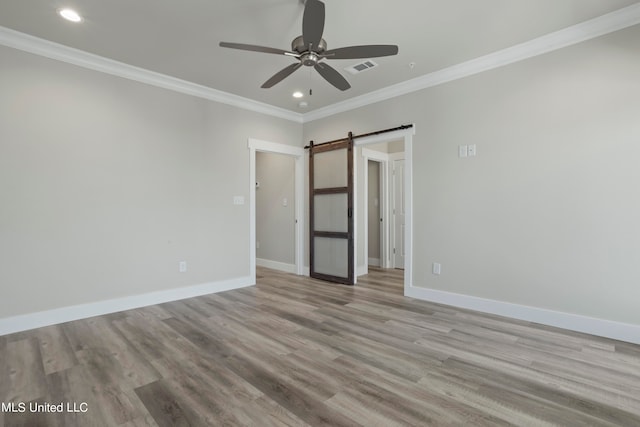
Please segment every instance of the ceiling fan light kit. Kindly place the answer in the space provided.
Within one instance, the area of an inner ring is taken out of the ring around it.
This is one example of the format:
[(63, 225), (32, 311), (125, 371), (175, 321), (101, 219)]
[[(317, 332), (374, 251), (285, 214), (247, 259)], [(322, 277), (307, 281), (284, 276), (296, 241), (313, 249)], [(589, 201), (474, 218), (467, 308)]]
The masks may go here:
[(261, 88), (269, 88), (283, 80), (302, 66), (312, 67), (330, 84), (342, 91), (349, 89), (350, 85), (340, 73), (323, 60), (328, 59), (361, 59), (397, 55), (399, 46), (393, 45), (372, 45), (352, 46), (328, 50), (326, 41), (322, 38), (325, 24), (325, 4), (319, 0), (306, 0), (303, 17), (302, 34), (293, 40), (291, 46), (291, 51), (248, 44), (220, 42), (221, 47), (252, 51), (289, 56), (299, 61), (286, 67), (275, 74), (263, 84)]

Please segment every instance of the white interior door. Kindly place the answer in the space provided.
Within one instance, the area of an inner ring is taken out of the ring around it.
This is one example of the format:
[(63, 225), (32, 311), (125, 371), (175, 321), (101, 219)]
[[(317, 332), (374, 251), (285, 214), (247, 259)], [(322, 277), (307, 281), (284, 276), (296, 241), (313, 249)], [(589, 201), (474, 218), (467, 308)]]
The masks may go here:
[(393, 259), (395, 268), (404, 269), (405, 253), (405, 244), (404, 240), (405, 232), (405, 200), (404, 177), (404, 159), (393, 160), (393, 186), (394, 190), (393, 201), (394, 235)]

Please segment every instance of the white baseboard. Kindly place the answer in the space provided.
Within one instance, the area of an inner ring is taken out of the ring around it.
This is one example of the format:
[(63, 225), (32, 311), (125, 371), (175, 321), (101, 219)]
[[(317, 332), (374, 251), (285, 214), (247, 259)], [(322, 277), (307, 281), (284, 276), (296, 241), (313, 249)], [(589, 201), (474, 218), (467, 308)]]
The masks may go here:
[(477, 297), (418, 287), (405, 288), (405, 295), (414, 298), (448, 305), (522, 320), (613, 339), (636, 344), (640, 344), (640, 325), (636, 325), (544, 309)]
[(356, 268), (356, 272), (357, 276), (360, 276), (368, 274), (368, 265), (361, 265)]
[(255, 285), (255, 282), (251, 276), (238, 278), (160, 291), (144, 294), (60, 308), (10, 317), (0, 319), (0, 336), (13, 333), (101, 315), (188, 298), (235, 289)]
[(295, 264), (291, 264), (274, 261), (264, 259), (256, 258), (256, 265), (259, 266), (277, 270), (289, 273), (296, 274), (296, 268)]
[(379, 258), (368, 258), (368, 265), (380, 267), (381, 266)]

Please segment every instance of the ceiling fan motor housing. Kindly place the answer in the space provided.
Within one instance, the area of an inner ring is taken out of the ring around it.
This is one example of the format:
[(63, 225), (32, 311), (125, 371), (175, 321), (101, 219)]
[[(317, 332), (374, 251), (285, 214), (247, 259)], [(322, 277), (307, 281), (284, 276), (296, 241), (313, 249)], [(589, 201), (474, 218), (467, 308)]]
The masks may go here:
[(308, 66), (315, 66), (321, 58), (322, 53), (326, 51), (327, 44), (325, 40), (321, 39), (317, 47), (312, 51), (305, 44), (302, 36), (300, 36), (295, 38), (292, 42), (292, 51), (296, 52), (301, 54), (300, 59), (303, 65)]

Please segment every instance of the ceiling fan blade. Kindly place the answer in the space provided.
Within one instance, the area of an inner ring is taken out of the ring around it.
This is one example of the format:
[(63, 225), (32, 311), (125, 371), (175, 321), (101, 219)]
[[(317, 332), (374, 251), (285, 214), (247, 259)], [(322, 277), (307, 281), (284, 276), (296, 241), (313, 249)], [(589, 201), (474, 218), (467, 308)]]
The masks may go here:
[(302, 33), (304, 42), (307, 48), (311, 45), (310, 50), (315, 50), (321, 41), (325, 22), (325, 7), (324, 3), (318, 0), (306, 0), (305, 9), (304, 8)]
[(274, 75), (261, 86), (261, 88), (270, 88), (281, 81), (287, 77), (295, 71), (302, 66), (302, 63), (295, 63), (288, 66), (280, 71)]
[(398, 46), (394, 45), (365, 45), (361, 46), (353, 46), (333, 49), (327, 51), (322, 54), (323, 57), (327, 57), (329, 59), (351, 59), (370, 58), (397, 55), (398, 51)]
[(326, 80), (331, 84), (340, 90), (345, 91), (351, 87), (345, 78), (337, 71), (332, 67), (325, 63), (319, 62), (314, 67), (319, 74)]
[(297, 54), (285, 50), (268, 47), (247, 44), (224, 42), (220, 42), (219, 45), (221, 47), (258, 52), (284, 55), (297, 56)]

